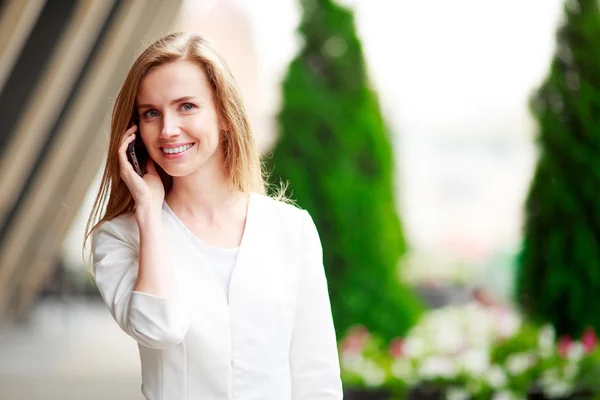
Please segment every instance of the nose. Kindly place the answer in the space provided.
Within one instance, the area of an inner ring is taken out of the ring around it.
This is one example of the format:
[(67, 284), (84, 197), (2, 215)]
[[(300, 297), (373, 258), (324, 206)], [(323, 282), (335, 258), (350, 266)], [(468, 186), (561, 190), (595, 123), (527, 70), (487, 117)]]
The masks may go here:
[(181, 131), (179, 127), (177, 118), (165, 115), (164, 117), (160, 134), (161, 139), (166, 140), (176, 137), (180, 135)]

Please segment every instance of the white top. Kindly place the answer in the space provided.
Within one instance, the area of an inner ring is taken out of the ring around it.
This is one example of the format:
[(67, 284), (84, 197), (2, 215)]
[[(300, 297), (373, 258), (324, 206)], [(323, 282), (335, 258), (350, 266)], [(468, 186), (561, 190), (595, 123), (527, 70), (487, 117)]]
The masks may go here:
[(175, 221), (180, 228), (186, 235), (196, 246), (201, 254), (206, 258), (207, 266), (211, 269), (224, 291), (225, 297), (228, 302), (229, 296), (229, 287), (232, 274), (239, 250), (239, 246), (232, 248), (220, 248), (210, 245), (199, 238), (192, 232), (186, 226), (176, 215), (170, 208), (166, 202), (163, 202), (163, 210), (167, 212)]
[(127, 213), (102, 224), (93, 234), (92, 247), (95, 282), (111, 314), (122, 330), (138, 342), (142, 372), (142, 392), (147, 400), (338, 400), (343, 398), (336, 340), (322, 258), (321, 244), (315, 225), (307, 212), (258, 194), (251, 194), (246, 225), (230, 282), (228, 304), (215, 276), (207, 265), (206, 258), (170, 215), (163, 209), (163, 221), (171, 264), (165, 267), (173, 268), (178, 290), (176, 296), (159, 297), (132, 290), (137, 279), (139, 255), (139, 231), (134, 213)]

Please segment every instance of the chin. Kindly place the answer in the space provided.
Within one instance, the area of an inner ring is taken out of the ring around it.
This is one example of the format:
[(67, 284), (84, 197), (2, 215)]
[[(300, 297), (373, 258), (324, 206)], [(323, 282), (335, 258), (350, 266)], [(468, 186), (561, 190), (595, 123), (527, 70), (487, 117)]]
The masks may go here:
[(163, 167), (163, 169), (166, 173), (172, 177), (184, 177), (192, 174), (201, 168), (205, 164), (203, 163), (199, 165), (189, 165), (191, 164), (183, 165), (170, 165), (166, 167), (168, 168)]
[(190, 173), (194, 172), (184, 168), (174, 168), (166, 169), (162, 168), (164, 169), (166, 173), (172, 177), (182, 177), (192, 174)]

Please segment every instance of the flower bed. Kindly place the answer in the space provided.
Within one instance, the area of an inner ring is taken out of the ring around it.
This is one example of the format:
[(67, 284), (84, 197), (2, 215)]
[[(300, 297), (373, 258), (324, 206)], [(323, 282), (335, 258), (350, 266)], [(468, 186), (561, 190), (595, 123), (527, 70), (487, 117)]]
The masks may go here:
[(339, 345), (344, 386), (353, 389), (383, 388), (391, 393), (390, 398), (408, 398), (488, 399), (501, 400), (532, 398), (570, 398), (577, 394), (594, 392), (600, 381), (600, 355), (595, 332), (589, 328), (578, 341), (564, 336), (557, 339), (551, 326), (538, 327), (521, 321), (518, 315), (506, 308), (483, 306), (477, 302), (461, 306), (450, 306), (427, 312), (405, 338), (398, 338), (387, 344), (372, 335), (363, 327), (354, 327)]

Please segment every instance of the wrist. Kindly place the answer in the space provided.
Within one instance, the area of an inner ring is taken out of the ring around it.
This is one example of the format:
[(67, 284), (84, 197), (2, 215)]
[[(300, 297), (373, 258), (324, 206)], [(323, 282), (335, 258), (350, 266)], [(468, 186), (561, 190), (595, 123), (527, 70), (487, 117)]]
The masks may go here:
[(149, 202), (141, 202), (140, 204), (136, 204), (135, 213), (136, 219), (139, 226), (143, 226), (149, 224), (154, 225), (158, 223), (162, 223), (162, 208), (157, 205), (154, 205)]

